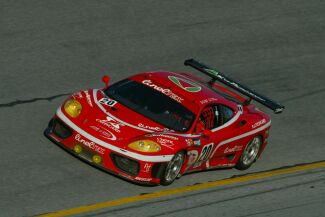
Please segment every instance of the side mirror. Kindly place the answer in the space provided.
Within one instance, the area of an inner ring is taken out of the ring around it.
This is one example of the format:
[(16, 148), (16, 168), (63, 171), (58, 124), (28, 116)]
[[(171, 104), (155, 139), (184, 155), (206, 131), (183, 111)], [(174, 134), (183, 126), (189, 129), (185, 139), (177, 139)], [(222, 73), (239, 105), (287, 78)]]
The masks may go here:
[(102, 80), (105, 84), (106, 89), (107, 88), (110, 80), (110, 77), (106, 75), (105, 74), (102, 78)]
[(208, 129), (206, 129), (203, 131), (203, 135), (207, 137), (213, 136), (212, 135), (212, 131)]

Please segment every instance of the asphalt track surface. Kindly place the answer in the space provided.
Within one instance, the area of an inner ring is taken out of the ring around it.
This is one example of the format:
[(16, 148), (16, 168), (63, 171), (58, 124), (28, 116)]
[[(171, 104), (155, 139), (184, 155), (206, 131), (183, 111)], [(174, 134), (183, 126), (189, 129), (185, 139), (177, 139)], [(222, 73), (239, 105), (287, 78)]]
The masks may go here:
[[(312, 0), (204, 1), (12, 1), (1, 0), (0, 5), (0, 192), (0, 217), (30, 216), (78, 207), (142, 194), (229, 178), (235, 176), (287, 166), (325, 160), (325, 101), (325, 2)], [(227, 170), (217, 170), (186, 175), (168, 187), (148, 187), (135, 185), (91, 167), (62, 150), (43, 136), (43, 131), (56, 109), (69, 93), (82, 89), (102, 87), (101, 76), (107, 74), (115, 81), (137, 72), (161, 69), (176, 71), (194, 71), (183, 66), (183, 60), (194, 57), (216, 67), (230, 76), (283, 103), (287, 107), (282, 115), (272, 115), (272, 128), (270, 142), (263, 155), (255, 165), (247, 171)], [(304, 171), (190, 192), (107, 208), (77, 215), (82, 216), (276, 216), (324, 216), (325, 192), (325, 168)]]

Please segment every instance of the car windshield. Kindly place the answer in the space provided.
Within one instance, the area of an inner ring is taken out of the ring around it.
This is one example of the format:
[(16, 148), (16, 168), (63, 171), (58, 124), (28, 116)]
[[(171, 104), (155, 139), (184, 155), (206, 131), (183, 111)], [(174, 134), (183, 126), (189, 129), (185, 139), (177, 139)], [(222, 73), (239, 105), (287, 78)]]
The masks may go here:
[(105, 90), (105, 94), (110, 97), (129, 108), (138, 113), (170, 129), (177, 131), (184, 132), (188, 131), (195, 117), (194, 113), (189, 110), (181, 104), (160, 92), (152, 88), (142, 84), (135, 81), (130, 80), (126, 79), (114, 84)]

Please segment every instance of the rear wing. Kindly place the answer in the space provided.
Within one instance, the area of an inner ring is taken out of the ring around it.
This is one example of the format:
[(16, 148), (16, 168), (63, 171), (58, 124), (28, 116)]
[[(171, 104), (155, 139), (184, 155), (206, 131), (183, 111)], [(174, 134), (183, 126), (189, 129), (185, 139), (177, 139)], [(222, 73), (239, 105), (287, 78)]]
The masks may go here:
[(212, 82), (218, 81), (232, 88), (242, 94), (247, 96), (251, 99), (253, 99), (267, 107), (273, 110), (276, 114), (280, 113), (286, 108), (282, 105), (263, 95), (258, 93), (251, 89), (237, 82), (214, 69), (208, 66), (193, 59), (189, 59), (184, 62), (185, 67), (186, 66), (190, 66), (207, 75), (212, 78)]

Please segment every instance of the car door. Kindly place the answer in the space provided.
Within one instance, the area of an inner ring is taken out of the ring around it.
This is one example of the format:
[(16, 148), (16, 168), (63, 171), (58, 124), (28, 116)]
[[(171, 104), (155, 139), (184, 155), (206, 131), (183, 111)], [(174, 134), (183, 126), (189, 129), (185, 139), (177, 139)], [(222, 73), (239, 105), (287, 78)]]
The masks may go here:
[(234, 120), (235, 113), (235, 109), (223, 104), (219, 103), (220, 104), (211, 104), (207, 106), (203, 109), (195, 126), (194, 133), (200, 137), (194, 139), (194, 145), (188, 153), (189, 157), (189, 170), (195, 170), (206, 169), (212, 167), (214, 167), (216, 163), (214, 159), (217, 159), (220, 153), (215, 151), (219, 148), (217, 146), (227, 137), (231, 134), (231, 128), (228, 128), (229, 124), (230, 126)]
[(230, 167), (234, 166), (240, 154), (244, 147), (247, 142), (247, 138), (239, 135), (243, 135), (243, 128), (246, 122), (244, 118), (243, 112), (242, 105), (231, 106), (223, 104), (219, 104), (218, 109), (220, 117), (219, 126), (211, 130), (212, 132), (213, 138), (211, 138), (215, 144), (214, 148), (207, 163), (207, 167), (211, 168), (218, 167)]
[(198, 136), (193, 139), (193, 145), (188, 152), (189, 159), (188, 166), (188, 170), (196, 170), (205, 169), (206, 166), (205, 163), (209, 158), (214, 148), (215, 142), (215, 136), (213, 136), (210, 130), (218, 126), (219, 122), (218, 110), (218, 106), (214, 104), (210, 104), (203, 108), (199, 117), (195, 125), (193, 134)]

